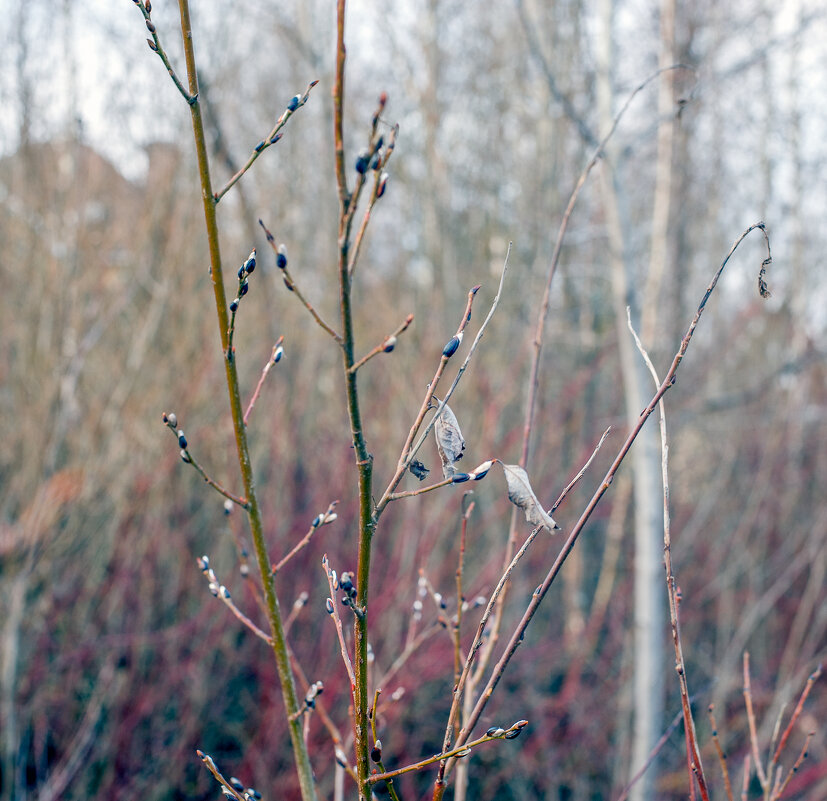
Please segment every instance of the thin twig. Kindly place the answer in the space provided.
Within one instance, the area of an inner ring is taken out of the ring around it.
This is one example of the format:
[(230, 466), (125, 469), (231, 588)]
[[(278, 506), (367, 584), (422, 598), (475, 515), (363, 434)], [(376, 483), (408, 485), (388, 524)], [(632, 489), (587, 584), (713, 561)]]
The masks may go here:
[(319, 81), (314, 79), (308, 86), (304, 94), (296, 96), (278, 119), (275, 125), (267, 136), (257, 144), (245, 163), (229, 180), (220, 190), (214, 193), (214, 197), (216, 204), (233, 187), (250, 168), (264, 150), (277, 143), (281, 138), (280, 131), (297, 110), (306, 104), (312, 89)]
[(275, 575), (300, 551), (308, 545), (314, 533), (323, 526), (328, 524), (337, 518), (333, 512), (340, 501), (334, 500), (329, 506), (326, 512), (316, 517), (311, 524), (309, 529), (305, 536), (277, 563), (271, 567), (271, 573)]
[(348, 372), (355, 372), (369, 360), (380, 353), (384, 352), (389, 353), (394, 349), (396, 342), (396, 338), (408, 328), (413, 321), (415, 315), (409, 314), (403, 323), (392, 333), (387, 336), (383, 341), (350, 367)]
[(267, 376), (272, 368), (281, 358), (283, 353), (282, 344), (284, 337), (280, 336), (274, 345), (269, 359), (262, 370), (261, 375), (243, 417), (244, 424), (247, 425), (249, 417), (258, 399)]
[[(374, 745), (374, 750), (372, 757), (381, 773), (387, 772), (381, 756), (380, 740), (377, 736), (376, 722), (378, 701), (381, 693), (381, 689), (377, 688), (374, 693), (374, 700), (369, 715), (371, 729)], [(386, 779), (386, 785), (391, 801), (400, 801), (393, 783), (393, 779)]]
[[(689, 691), (680, 633), (677, 588), (671, 557), (671, 521), (669, 505), (668, 444), (664, 401), (661, 396), (658, 403), (662, 456), (661, 460), (663, 497), (663, 520), (664, 562), (670, 610), (670, 619), (674, 650), (676, 671), (678, 675), (686, 739), (690, 789), (694, 790), (693, 775), (697, 778), (700, 791), (704, 801), (709, 801), (709, 794), (700, 754), (695, 725), (689, 700)], [(632, 324), (630, 309), (627, 305), (627, 324), (637, 347), (653, 379), (656, 390), (661, 384), (656, 370)]]
[[(187, 446), (181, 449), (181, 457), (184, 462), (191, 465), (202, 477), (205, 482), (224, 497), (246, 510), (249, 508), (248, 502), (245, 498), (236, 495), (225, 488), (218, 482), (208, 475), (204, 469), (196, 460)], [(176, 429), (169, 419), (165, 419), (165, 424), (173, 433), (178, 441), (181, 442), (181, 438), (180, 429)]]
[(768, 781), (760, 757), (759, 747), (756, 724), (753, 706), (749, 665), (749, 652), (745, 651), (743, 657), (743, 692), (749, 728), (751, 747), (757, 775), (763, 791), (767, 791)]
[(777, 748), (772, 758), (772, 767), (777, 764), (786, 746), (789, 737), (803, 709), (803, 706), (814, 684), (820, 677), (822, 673), (822, 666), (820, 663), (814, 672), (810, 674), (788, 724), (780, 740)]
[(351, 693), (355, 691), (356, 681), (353, 666), (345, 643), (342, 622), (338, 611), (336, 589), (334, 585), (334, 575), (325, 553), (322, 562), (330, 589), (330, 595), (331, 607), (328, 611), (333, 619), (339, 640), (342, 657), (351, 683)]
[(797, 773), (801, 765), (808, 755), (809, 743), (816, 732), (810, 731), (807, 735), (804, 743), (798, 757), (786, 778), (773, 796), (772, 801), (780, 798), (783, 794), (792, 777)]
[(245, 796), (242, 796), (224, 777), (218, 769), (211, 757), (198, 749), (196, 753), (209, 771), (222, 786), (225, 797), (231, 797), (237, 799), (237, 801), (245, 801)]
[(433, 756), (399, 769), (385, 773), (371, 775), (367, 781), (371, 784), (410, 772), (419, 770), (440, 761), (451, 758), (467, 756), (474, 747), (494, 740), (511, 739), (503, 738), (505, 734), (521, 730), (528, 722), (521, 720), (507, 730), (500, 729), (501, 734), (494, 736), (486, 734), (479, 738), (464, 745)]
[(454, 629), (454, 684), (456, 685), (459, 681), (461, 673), (461, 629), (464, 600), (462, 583), (468, 521), (476, 503), (472, 500), (466, 507), (465, 502), (472, 493), (468, 490), (463, 497), (463, 504), (458, 562), (456, 573), (456, 593), (457, 603), (456, 619)]
[(726, 754), (724, 752), (720, 743), (717, 724), (714, 714), (714, 704), (710, 704), (708, 708), (708, 714), (712, 730), (711, 734), (721, 768), (723, 776), (727, 801), (734, 801), (733, 794), (727, 762)]
[[(290, 273), (286, 266), (284, 268), (280, 268), (286, 285), (289, 290), (295, 294), (300, 301), (310, 313), (319, 326), (327, 333), (341, 346), (343, 341), (342, 337), (328, 324), (324, 321), (312, 305), (305, 297), (296, 284), (294, 279)], [(273, 251), (277, 259), (278, 257), (278, 247), (273, 236), (260, 218), (259, 223), (265, 233), (266, 240)]]
[(669, 739), (671, 735), (680, 723), (682, 716), (682, 711), (679, 711), (673, 718), (671, 722), (658, 741), (653, 747), (644, 763), (630, 779), (628, 783), (616, 801), (626, 801), (631, 790), (643, 776)]
[(603, 496), (608, 490), (618, 470), (643, 426), (656, 407), (659, 400), (675, 382), (677, 373), (708, 301), (724, 269), (735, 251), (748, 234), (756, 229), (761, 229), (769, 255), (769, 239), (763, 223), (757, 223), (745, 230), (732, 246), (706, 290), (662, 384), (638, 419), (598, 488), (568, 537), (542, 584), (534, 594), (522, 618), (515, 628), (505, 650), (498, 661), (469, 718), (466, 722), (457, 740), (459, 746), (465, 741), (484, 710), (494, 690), (501, 679), (507, 666), (523, 639), (525, 631), (574, 546), (580, 534)]
[(750, 780), (751, 771), (750, 766), (750, 755), (746, 754), (744, 761), (741, 797), (741, 801), (747, 801), (747, 798)]
[(132, 0), (141, 11), (145, 19), (147, 28), (153, 40), (147, 40), (150, 49), (157, 54), (162, 61), (175, 86), (190, 106), (195, 102), (196, 97), (188, 92), (176, 74), (171, 64), (167, 55), (160, 42), (154, 23), (151, 22), (150, 13), (147, 9), (145, 3), (141, 0)]
[(394, 501), (403, 498), (418, 496), (437, 489), (453, 484), (453, 477), (451, 477), (434, 484), (423, 487), (413, 490), (391, 493), (388, 497), (388, 501)]

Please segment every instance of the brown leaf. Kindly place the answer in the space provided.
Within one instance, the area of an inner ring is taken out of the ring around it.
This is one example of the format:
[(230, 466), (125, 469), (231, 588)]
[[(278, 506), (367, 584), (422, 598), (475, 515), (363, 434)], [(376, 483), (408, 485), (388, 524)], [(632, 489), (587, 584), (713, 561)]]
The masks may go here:
[(456, 472), (454, 465), (462, 456), (465, 448), (465, 443), (456, 416), (446, 403), (442, 411), (436, 419), (434, 429), (437, 446), (443, 469), (443, 474), (446, 479), (451, 478)]
[(509, 500), (524, 511), (527, 520), (536, 526), (541, 526), (550, 531), (561, 528), (543, 508), (533, 491), (526, 471), (518, 465), (502, 464), (508, 486), (508, 494)]

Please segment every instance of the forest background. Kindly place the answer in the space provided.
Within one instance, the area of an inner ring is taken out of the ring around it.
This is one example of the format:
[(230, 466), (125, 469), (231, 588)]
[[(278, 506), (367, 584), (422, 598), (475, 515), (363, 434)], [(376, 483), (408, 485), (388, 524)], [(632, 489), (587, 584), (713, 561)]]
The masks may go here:
[[(668, 397), (672, 527), (685, 656), (707, 770), (721, 784), (704, 708), (712, 702), (732, 767), (751, 751), (742, 693), (742, 657), (749, 650), (759, 741), (769, 744), (776, 720), (827, 653), (827, 387), (825, 383), (827, 156), (827, 12), (821, 2), (495, 2), (359, 3), (348, 6), (347, 148), (349, 169), (382, 91), (390, 98), (382, 117), (400, 126), (386, 193), (374, 211), (358, 274), (357, 337), (366, 351), (414, 314), (396, 346), (360, 372), (367, 435), (377, 470), (389, 472), (443, 346), (454, 331), (470, 286), (482, 284), (475, 325), (494, 296), (510, 241), (509, 272), (499, 307), (453, 400), (467, 444), (467, 469), (493, 456), (518, 462), (534, 332), (556, 235), (571, 192), (613, 116), (643, 80), (673, 63), (636, 96), (577, 200), (552, 286), (530, 461), (533, 488), (550, 505), (611, 426), (610, 440), (555, 517), (565, 530), (575, 521), (626, 434), (629, 418), (624, 359), (627, 302), (655, 364), (664, 373), (712, 275), (740, 232), (764, 219), (773, 245), (769, 301), (759, 297), (754, 278), (765, 253), (758, 235), (734, 255)], [(160, 414), (175, 409), (195, 454), (229, 487), (237, 477), (215, 322), (188, 109), (146, 43), (143, 23), (131, 4), (32, 1), (2, 14), (0, 58), (0, 531), (2, 799), (214, 799), (217, 788), (194, 754), (197, 747), (265, 793), (277, 785), (289, 798), (295, 783), (271, 653), (212, 597), (194, 559), (204, 553), (247, 613), (256, 614), (254, 597), (241, 572), (246, 524), (184, 464)], [(297, 660), (324, 681), (327, 710), (346, 731), (348, 685), (328, 615), (322, 553), (342, 570), (355, 569), (356, 494), (338, 351), (283, 284), (257, 220), (287, 244), (292, 272), (321, 314), (335, 319), (337, 206), (332, 131), (335, 19), (331, 3), (240, 0), (193, 10), (213, 168), (223, 181), (233, 175), (295, 94), (320, 81), (288, 127), (222, 202), (222, 248), (230, 265), (258, 246), (260, 270), (236, 327), (242, 383), (251, 393), (279, 335), (286, 355), (269, 377), (249, 426), (270, 551), (284, 556), (334, 499), (338, 520), (318, 531), (278, 580)], [(485, 726), (529, 720), (521, 739), (476, 750), (469, 767), (470, 798), (617, 798), (632, 778), (636, 696), (635, 568), (640, 507), (631, 464), (624, 465), (531, 627), (486, 716)], [(374, 557), (372, 646), (378, 670), (386, 670), (414, 636), (424, 635), (386, 689), (385, 748), (397, 766), (439, 752), (453, 677), (451, 639), (439, 622), (451, 612), (464, 485), (393, 505)], [(466, 597), (487, 596), (499, 575), (511, 511), (501, 486), (488, 478), (476, 485), (465, 558)], [(790, 764), (809, 731), (817, 731), (787, 797), (817, 801), (827, 796), (826, 695), (817, 685), (793, 731)], [(659, 670), (664, 689), (657, 731), (666, 732), (679, 709), (662, 567), (658, 566)], [(684, 798), (688, 787), (681, 726), (671, 730), (650, 773), (657, 798)], [(504, 620), (513, 625), (563, 540), (543, 538), (516, 573)], [(315, 717), (308, 732), (321, 790), (332, 793), (333, 748)], [(163, 2), (151, 12), (172, 59), (183, 68), (176, 5)], [(421, 575), (448, 601), (448, 612), (419, 592)], [(420, 457), (439, 474), (437, 452), (429, 441)], [(648, 493), (660, 513), (660, 485)]]

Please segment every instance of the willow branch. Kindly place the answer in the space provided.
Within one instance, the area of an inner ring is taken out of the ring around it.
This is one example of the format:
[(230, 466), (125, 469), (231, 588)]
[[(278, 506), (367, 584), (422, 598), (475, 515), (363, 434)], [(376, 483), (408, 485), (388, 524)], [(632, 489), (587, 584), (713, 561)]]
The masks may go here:
[[(300, 301), (310, 313), (319, 326), (327, 333), (341, 346), (343, 342), (342, 336), (337, 333), (330, 325), (326, 323), (300, 290), (291, 274), (286, 266), (279, 269), (283, 274), (285, 284), (289, 291), (293, 292)], [(259, 223), (265, 233), (266, 239), (278, 261), (278, 247), (273, 236), (260, 218)]]
[(407, 329), (413, 321), (415, 315), (409, 314), (404, 322), (392, 333), (387, 336), (383, 341), (355, 363), (349, 368), (349, 372), (355, 372), (372, 358), (382, 352), (389, 353), (395, 348), (397, 337)]
[(470, 716), (457, 740), (457, 745), (461, 745), (467, 738), (486, 706), (491, 695), (501, 679), (507, 666), (523, 639), (525, 631), (574, 546), (580, 534), (600, 501), (611, 485), (616, 473), (642, 428), (656, 407), (658, 402), (675, 382), (677, 373), (707, 303), (732, 255), (744, 239), (756, 228), (762, 231), (770, 260), (769, 240), (763, 223), (756, 223), (744, 231), (734, 244), (716, 272), (701, 301), (668, 371), (661, 385), (638, 419), (594, 495), (575, 525), (543, 582), (535, 591), (527, 608), (496, 665)]
[(245, 163), (214, 196), (216, 203), (236, 184), (263, 152), (281, 139), (281, 130), (297, 110), (306, 104), (312, 89), (319, 81), (314, 79), (308, 86), (304, 94), (295, 96), (275, 124), (267, 136), (256, 145)]

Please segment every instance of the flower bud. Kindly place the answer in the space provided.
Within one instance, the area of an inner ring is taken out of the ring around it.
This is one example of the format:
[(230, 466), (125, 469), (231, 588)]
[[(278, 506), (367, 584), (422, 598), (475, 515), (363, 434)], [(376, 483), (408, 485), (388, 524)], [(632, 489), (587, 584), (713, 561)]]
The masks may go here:
[(442, 355), (449, 359), (456, 351), (462, 340), (463, 336), (462, 332), (450, 339), (443, 349)]
[(187, 449), (188, 444), (186, 438), (182, 429), (177, 430), (178, 441), (179, 447), (183, 450)]
[(254, 151), (258, 153), (262, 151), (265, 147), (265, 142), (262, 140), (255, 146)]
[(297, 94), (290, 99), (287, 106), (287, 110), (291, 112), (295, 111), (298, 108), (301, 101), (301, 95)]
[(390, 336), (384, 341), (382, 349), (384, 352), (389, 353), (393, 351), (397, 342), (397, 336)]
[(244, 787), (240, 780), (235, 777), (231, 777), (229, 781), (230, 785), (238, 792), (243, 792)]
[(377, 190), (377, 198), (381, 198), (384, 194), (386, 189), (387, 182), (389, 177), (387, 172), (383, 172), (380, 177), (380, 181)]
[(230, 304), (229, 307), (231, 313), (235, 313), (237, 311), (238, 307), (238, 299), (233, 299)]
[(363, 175), (367, 170), (370, 158), (370, 151), (366, 148), (359, 151), (355, 164), (355, 168), (356, 172)]
[(228, 498), (224, 502), (223, 506), (225, 515), (229, 515), (232, 511), (233, 507), (233, 501)]
[(278, 248), (276, 259), (277, 267), (282, 270), (286, 268), (287, 264), (287, 256), (286, 247), (284, 244), (280, 244)]
[(326, 609), (328, 613), (328, 614), (332, 615), (334, 612), (334, 605), (330, 597), (329, 599), (329, 596), (326, 600)]
[(171, 427), (176, 428), (177, 426), (177, 416), (173, 413), (169, 413), (168, 415), (164, 415), (164, 422), (169, 424)]
[(380, 739), (377, 739), (371, 751), (370, 755), (373, 762), (378, 763), (382, 760), (382, 744)]

